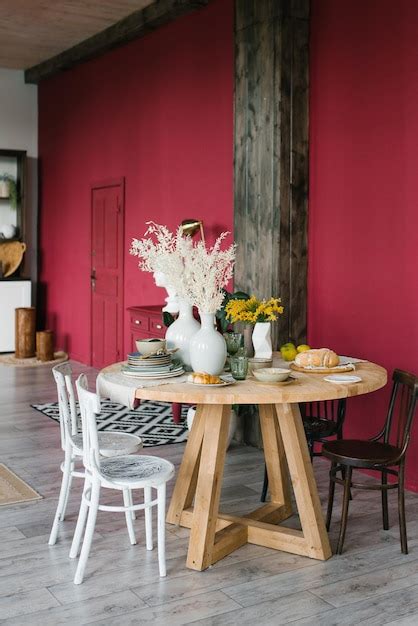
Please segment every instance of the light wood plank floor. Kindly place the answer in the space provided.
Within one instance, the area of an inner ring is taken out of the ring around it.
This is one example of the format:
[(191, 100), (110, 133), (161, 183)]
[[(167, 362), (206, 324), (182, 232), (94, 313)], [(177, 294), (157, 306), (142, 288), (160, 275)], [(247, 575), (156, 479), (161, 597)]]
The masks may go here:
[[(58, 425), (29, 407), (30, 403), (55, 400), (55, 392), (49, 368), (17, 369), (0, 366), (0, 459), (44, 496), (42, 501), (0, 508), (0, 622), (7, 624), (55, 625), (60, 624), (190, 624), (301, 624), (418, 624), (418, 495), (407, 494), (407, 512), (410, 555), (401, 555), (398, 532), (395, 493), (389, 495), (391, 529), (381, 530), (380, 493), (356, 492), (351, 507), (345, 553), (326, 562), (320, 562), (255, 546), (246, 545), (205, 572), (190, 571), (185, 568), (188, 530), (169, 526), (167, 540), (167, 579), (159, 580), (156, 552), (145, 551), (142, 516), (136, 522), (138, 545), (129, 546), (123, 515), (100, 513), (84, 584), (75, 587), (72, 582), (76, 564), (67, 558), (80, 500), (80, 484), (75, 484), (69, 504), (68, 515), (56, 546), (48, 547), (47, 542), (57, 500), (61, 475), (58, 469), (61, 456)], [(235, 446), (228, 452), (222, 500), (225, 512), (245, 512), (258, 506), (263, 474), (263, 453), (251, 447)], [(328, 463), (322, 459), (315, 459), (314, 465), (322, 502), (326, 501)], [(169, 459), (178, 466), (183, 452), (183, 444), (154, 448), (152, 453)], [(332, 546), (336, 543), (341, 499), (338, 495), (331, 535)], [(95, 371), (74, 363), (76, 372), (87, 371), (93, 388)]]

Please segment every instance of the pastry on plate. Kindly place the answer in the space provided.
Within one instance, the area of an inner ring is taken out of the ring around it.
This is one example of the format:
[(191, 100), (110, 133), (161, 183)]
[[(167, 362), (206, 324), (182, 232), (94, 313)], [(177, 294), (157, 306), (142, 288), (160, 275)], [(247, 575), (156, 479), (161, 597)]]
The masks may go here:
[(219, 377), (202, 372), (193, 372), (188, 376), (188, 381), (197, 384), (205, 384), (209, 385), (216, 384), (222, 384), (223, 380)]

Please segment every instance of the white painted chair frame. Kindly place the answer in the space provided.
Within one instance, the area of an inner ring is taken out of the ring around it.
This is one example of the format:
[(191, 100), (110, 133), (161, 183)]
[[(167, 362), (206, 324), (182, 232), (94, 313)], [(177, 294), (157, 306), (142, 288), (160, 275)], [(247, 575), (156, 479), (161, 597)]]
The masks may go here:
[[(120, 472), (116, 479), (107, 477), (103, 474), (102, 467), (106, 462), (99, 454), (96, 419), (96, 414), (100, 413), (99, 396), (89, 391), (86, 376), (81, 374), (76, 383), (82, 421), (83, 443), (83, 461), (86, 471), (85, 482), (79, 516), (70, 553), (71, 558), (77, 557), (84, 528), (85, 527), (84, 539), (74, 580), (75, 585), (82, 583), (93, 537), (98, 510), (125, 513), (131, 544), (135, 546), (136, 542), (131, 513), (140, 510), (144, 510), (146, 543), (147, 550), (153, 550), (152, 523), (152, 507), (157, 505), (158, 549), (159, 572), (161, 577), (166, 576), (165, 545), (165, 522), (166, 482), (174, 476), (174, 467), (170, 462), (156, 457), (141, 455), (126, 457), (120, 457), (116, 460), (120, 463)], [(123, 492), (124, 506), (99, 505), (101, 487), (119, 490)], [(144, 489), (144, 503), (134, 505), (129, 497), (128, 484), (131, 489)], [(130, 463), (134, 470), (124, 476), (124, 459)], [(157, 490), (157, 498), (152, 500), (152, 487)], [(137, 477), (135, 473), (135, 458), (138, 463)], [(145, 477), (141, 465), (145, 468), (149, 464)]]
[[(72, 369), (69, 363), (64, 363), (51, 368), (57, 386), (58, 400), (59, 405), (61, 446), (64, 453), (64, 460), (61, 464), (60, 468), (63, 474), (57, 507), (48, 543), (53, 546), (57, 540), (60, 522), (64, 520), (73, 477), (78, 478), (85, 478), (84, 468), (80, 469), (75, 468), (76, 461), (82, 461), (82, 450), (79, 443), (74, 439), (78, 434), (76, 400), (72, 380)], [(107, 450), (100, 450), (107, 456), (113, 456), (130, 454), (138, 451), (143, 446), (140, 437), (123, 433), (107, 433), (106, 438), (108, 446)], [(131, 500), (132, 496), (130, 490), (128, 496)], [(112, 450), (112, 443), (117, 444)]]

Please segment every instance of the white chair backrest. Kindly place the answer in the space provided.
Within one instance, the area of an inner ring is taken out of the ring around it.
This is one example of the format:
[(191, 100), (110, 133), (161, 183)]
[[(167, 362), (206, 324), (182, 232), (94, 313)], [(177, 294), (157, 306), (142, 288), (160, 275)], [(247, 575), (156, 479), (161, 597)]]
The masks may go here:
[(77, 422), (77, 415), (75, 395), (72, 383), (72, 370), (69, 363), (64, 363), (51, 368), (57, 387), (60, 421), (61, 446), (63, 450), (65, 449), (68, 439), (72, 442), (72, 438), (78, 433)]
[(85, 374), (81, 374), (77, 379), (76, 384), (81, 416), (82, 425), (83, 447), (83, 463), (87, 470), (94, 473), (96, 471), (100, 472), (100, 459), (96, 418), (96, 414), (100, 414), (100, 401), (98, 396), (88, 390), (88, 382)]

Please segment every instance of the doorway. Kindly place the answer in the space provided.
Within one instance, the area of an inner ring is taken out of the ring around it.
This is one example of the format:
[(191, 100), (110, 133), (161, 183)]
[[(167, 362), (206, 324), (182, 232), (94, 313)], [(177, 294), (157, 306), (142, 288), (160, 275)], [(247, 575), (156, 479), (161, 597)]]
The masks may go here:
[(124, 267), (124, 179), (120, 179), (93, 185), (91, 189), (91, 270), (90, 274), (91, 290), (91, 366), (100, 368), (120, 360), (123, 352), (123, 321), (124, 317), (123, 304)]

